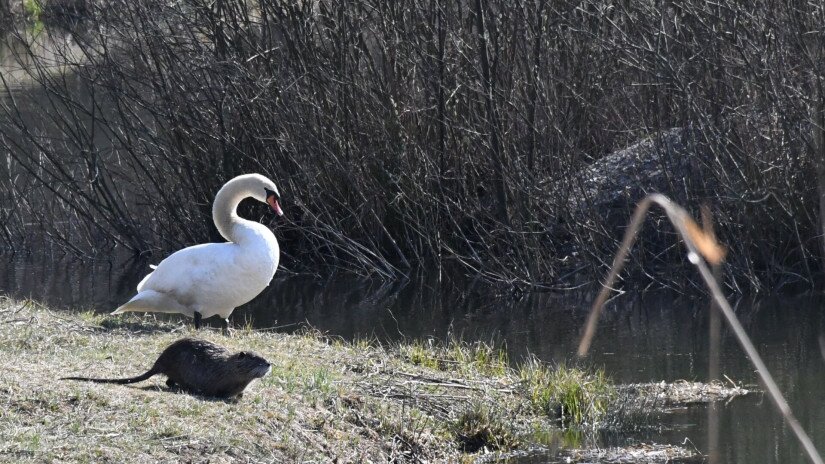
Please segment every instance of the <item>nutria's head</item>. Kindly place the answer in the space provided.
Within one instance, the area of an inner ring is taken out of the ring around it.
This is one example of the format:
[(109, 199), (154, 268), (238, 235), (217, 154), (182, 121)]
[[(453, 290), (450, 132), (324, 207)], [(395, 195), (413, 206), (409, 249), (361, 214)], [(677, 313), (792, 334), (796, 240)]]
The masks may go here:
[(271, 364), (258, 354), (250, 351), (241, 351), (230, 356), (228, 361), (233, 361), (234, 366), (238, 372), (248, 373), (249, 376), (253, 378), (262, 378), (270, 372), (271, 368)]

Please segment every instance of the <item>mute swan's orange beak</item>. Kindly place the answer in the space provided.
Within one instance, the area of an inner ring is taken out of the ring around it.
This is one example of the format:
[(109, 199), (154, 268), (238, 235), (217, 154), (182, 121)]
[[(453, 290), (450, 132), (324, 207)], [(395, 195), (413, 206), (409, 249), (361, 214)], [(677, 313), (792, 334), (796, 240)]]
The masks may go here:
[(267, 198), (267, 202), (270, 206), (273, 212), (278, 216), (283, 216), (283, 212), (281, 208), (275, 195), (269, 195)]

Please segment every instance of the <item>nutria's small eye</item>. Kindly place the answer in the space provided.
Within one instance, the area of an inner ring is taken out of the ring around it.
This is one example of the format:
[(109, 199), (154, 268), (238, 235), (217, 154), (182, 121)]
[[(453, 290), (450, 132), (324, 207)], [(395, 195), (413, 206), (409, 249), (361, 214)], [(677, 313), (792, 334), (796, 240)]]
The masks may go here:
[(238, 358), (241, 359), (239, 358), (244, 358), (246, 355), (246, 353), (242, 351), (238, 354)]

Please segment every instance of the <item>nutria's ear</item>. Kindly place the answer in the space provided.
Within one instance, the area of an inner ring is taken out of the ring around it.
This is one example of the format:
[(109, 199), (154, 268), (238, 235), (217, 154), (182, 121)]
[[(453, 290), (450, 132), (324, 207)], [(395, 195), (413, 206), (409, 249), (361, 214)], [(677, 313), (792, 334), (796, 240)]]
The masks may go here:
[(246, 355), (247, 354), (243, 351), (241, 351), (240, 353), (239, 351), (238, 358), (240, 359), (244, 358)]

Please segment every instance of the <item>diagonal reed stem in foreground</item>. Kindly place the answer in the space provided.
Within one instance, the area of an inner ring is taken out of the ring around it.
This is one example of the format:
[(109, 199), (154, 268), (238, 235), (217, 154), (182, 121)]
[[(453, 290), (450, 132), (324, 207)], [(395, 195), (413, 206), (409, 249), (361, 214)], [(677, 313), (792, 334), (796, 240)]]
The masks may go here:
[(651, 205), (655, 203), (663, 209), (683, 240), (688, 250), (689, 260), (696, 266), (712, 297), (747, 356), (756, 369), (758, 374), (775, 405), (802, 445), (811, 462), (817, 464), (823, 464), (823, 461), (811, 440), (793, 414), (788, 404), (721, 290), (710, 269), (700, 256), (712, 264), (719, 264), (724, 258), (724, 250), (692, 220), (690, 216), (682, 207), (660, 194), (651, 194), (644, 198), (638, 205), (629, 224), (618, 252), (615, 256), (611, 270), (591, 310), (578, 350), (578, 355), (582, 357), (586, 355), (594, 336), (598, 319), (609, 294), (635, 240), (644, 218)]
[[(709, 382), (717, 381), (719, 377), (720, 340), (721, 336), (721, 325), (720, 312), (716, 307), (715, 301), (711, 300), (709, 307), (710, 314), (709, 327), (709, 355), (708, 374)], [(709, 464), (719, 464), (721, 460), (719, 450), (719, 409), (715, 401), (708, 406), (708, 438), (707, 459)], [(701, 209), (702, 223), (705, 234), (709, 236), (716, 242), (711, 210), (706, 203)], [(721, 283), (721, 262), (712, 262), (711, 269), (716, 283)]]

